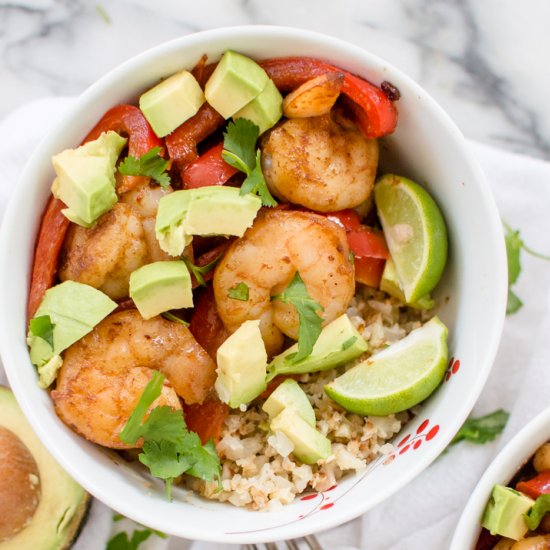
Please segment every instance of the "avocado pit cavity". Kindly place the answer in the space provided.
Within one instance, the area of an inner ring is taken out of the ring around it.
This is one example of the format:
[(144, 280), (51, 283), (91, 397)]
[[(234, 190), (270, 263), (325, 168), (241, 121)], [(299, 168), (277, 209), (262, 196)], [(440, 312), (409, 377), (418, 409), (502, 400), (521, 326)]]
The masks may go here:
[(23, 442), (12, 431), (0, 426), (0, 519), (0, 543), (11, 538), (29, 525), (39, 504), (41, 495), (41, 485), (38, 467), (34, 458)]

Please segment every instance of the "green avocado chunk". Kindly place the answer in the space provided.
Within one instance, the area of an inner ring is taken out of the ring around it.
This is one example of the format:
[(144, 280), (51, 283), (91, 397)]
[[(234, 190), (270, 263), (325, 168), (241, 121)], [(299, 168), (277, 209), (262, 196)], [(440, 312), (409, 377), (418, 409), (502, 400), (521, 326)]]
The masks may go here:
[(326, 370), (340, 366), (354, 359), (368, 350), (368, 344), (355, 328), (347, 315), (343, 314), (323, 328), (316, 342), (310, 355), (298, 362), (293, 363), (290, 356), (298, 351), (298, 344), (293, 345), (282, 353), (274, 357), (268, 367), (268, 381), (280, 374), (293, 374), (306, 373)]
[[(15, 529), (6, 536), (7, 525), (0, 521), (0, 547), (4, 550), (19, 550), (28, 549), (57, 550), (69, 548), (76, 536), (85, 516), (89, 502), (89, 496), (57, 463), (43, 446), (29, 425), (10, 390), (0, 385), (0, 431), (5, 430), (21, 442), (35, 461), (38, 473), (39, 493), (39, 501), (28, 524), (19, 529)], [(0, 500), (5, 499), (9, 502), (15, 502), (16, 495), (9, 496), (10, 486), (8, 482), (6, 495), (0, 489)], [(0, 446), (0, 456), (7, 457)], [(1, 520), (7, 520), (4, 515)]]
[(103, 214), (109, 210), (118, 201), (115, 189), (115, 173), (117, 160), (127, 141), (115, 132), (110, 131), (100, 135), (98, 139), (89, 142), (75, 149), (68, 149), (52, 157), (52, 162), (57, 176), (52, 185), (52, 192), (55, 198), (59, 199), (69, 207), (62, 211), (67, 218), (78, 225), (89, 227)]
[(53, 382), (58, 369), (61, 365), (60, 353), (88, 333), (103, 319), (117, 307), (116, 303), (100, 291), (88, 285), (72, 281), (66, 281), (47, 290), (43, 299), (35, 315), (34, 319), (48, 316), (53, 327), (53, 346), (45, 339), (29, 330), (27, 342), (30, 347), (30, 355), (32, 363), (38, 367), (40, 378), (39, 384), (43, 387), (47, 387)]
[[(395, 264), (391, 258), (387, 258), (380, 283), (380, 289), (386, 292), (390, 295), (406, 303), (406, 299), (399, 283)], [(418, 299), (415, 303), (407, 304), (416, 309), (423, 309), (427, 310), (431, 309), (435, 306), (435, 302), (429, 293), (428, 294)]]
[(217, 371), (218, 377), (215, 383), (215, 388), (221, 401), (225, 402), (232, 408), (237, 408), (252, 401), (266, 389), (266, 380), (267, 354), (259, 327), (260, 323), (257, 319), (253, 321), (245, 321), (219, 348), (217, 352)]
[(263, 133), (275, 125), (282, 118), (282, 104), (283, 98), (272, 80), (269, 79), (264, 89), (259, 95), (239, 111), (233, 115), (233, 119), (245, 118), (251, 121), (259, 127), (259, 134)]
[(205, 100), (204, 94), (198, 82), (190, 72), (184, 70), (167, 78), (140, 96), (139, 105), (141, 110), (157, 136), (163, 137), (170, 133), (187, 120), (195, 115)]
[(494, 535), (499, 535), (516, 540), (522, 539), (528, 531), (528, 527), (525, 521), (524, 516), (536, 502), (527, 496), (511, 488), (500, 485), (495, 485), (483, 516), (482, 525)]
[(306, 464), (315, 464), (317, 461), (326, 459), (331, 453), (331, 441), (313, 427), (299, 414), (294, 410), (290, 408), (286, 408), (271, 420), (270, 427), (273, 432), (281, 431), (294, 445), (293, 454), (302, 462)]
[(241, 195), (239, 189), (230, 187), (218, 186), (211, 186), (202, 188), (176, 191), (160, 198), (155, 227), (156, 236), (162, 249), (172, 256), (179, 256), (191, 241), (193, 235), (209, 236), (214, 235), (229, 235), (242, 236), (247, 228), (251, 226), (254, 219), (261, 206), (261, 199), (255, 195), (249, 194)]
[(228, 50), (223, 55), (205, 86), (205, 96), (208, 103), (226, 119), (232, 116), (258, 96), (264, 89), (269, 79), (267, 73), (253, 60), (234, 51)]
[(188, 308), (193, 306), (192, 284), (189, 270), (183, 261), (161, 261), (145, 265), (130, 274), (129, 294), (143, 318), (148, 319), (172, 309)]
[(316, 427), (316, 417), (312, 406), (307, 396), (298, 383), (292, 379), (288, 379), (283, 382), (275, 389), (264, 403), (262, 408), (272, 419), (285, 409), (292, 409), (311, 425), (312, 427)]

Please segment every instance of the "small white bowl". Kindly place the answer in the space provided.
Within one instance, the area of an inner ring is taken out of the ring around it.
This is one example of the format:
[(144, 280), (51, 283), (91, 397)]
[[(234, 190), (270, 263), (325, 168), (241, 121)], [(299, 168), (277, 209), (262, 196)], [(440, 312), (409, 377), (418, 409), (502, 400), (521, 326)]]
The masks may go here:
[(459, 550), (474, 549), (481, 531), (481, 524), (483, 513), (491, 495), (494, 485), (498, 484), (507, 485), (521, 468), (534, 454), (541, 445), (550, 440), (550, 408), (547, 408), (532, 420), (522, 429), (513, 438), (498, 454), (481, 478), (468, 501), (457, 526), (451, 543), (450, 550)]
[[(16, 188), (4, 222), (0, 243), (0, 303), (2, 356), (14, 393), (40, 438), (56, 458), (88, 491), (122, 514), (167, 533), (189, 538), (232, 543), (280, 540), (327, 529), (353, 519), (392, 495), (427, 467), (441, 453), (470, 412), (488, 376), (500, 338), (506, 303), (506, 262), (501, 224), (490, 190), (463, 137), (445, 113), (417, 84), (382, 60), (357, 47), (329, 37), (296, 29), (273, 27), (233, 27), (195, 34), (161, 45), (129, 61), (102, 78), (81, 96), (72, 110), (35, 151)], [(191, 68), (204, 53), (214, 61), (227, 49), (233, 49), (258, 59), (291, 55), (319, 57), (378, 84), (387, 79), (400, 89), (398, 129), (382, 142), (383, 166), (425, 184), (443, 211), (450, 235), (450, 259), (437, 293), (441, 305), (439, 315), (449, 328), (451, 360), (446, 380), (396, 438), (396, 452), (375, 461), (360, 475), (347, 476), (332, 490), (299, 499), (278, 513), (257, 513), (206, 500), (184, 490), (176, 490), (176, 499), (171, 504), (165, 500), (162, 485), (113, 453), (93, 445), (71, 431), (57, 418), (48, 394), (37, 387), (35, 370), (30, 364), (25, 339), (26, 326), (25, 311), (34, 243), (41, 215), (49, 195), (53, 174), (50, 159), (53, 154), (79, 143), (107, 109), (121, 102), (135, 102), (141, 91), (182, 68)]]

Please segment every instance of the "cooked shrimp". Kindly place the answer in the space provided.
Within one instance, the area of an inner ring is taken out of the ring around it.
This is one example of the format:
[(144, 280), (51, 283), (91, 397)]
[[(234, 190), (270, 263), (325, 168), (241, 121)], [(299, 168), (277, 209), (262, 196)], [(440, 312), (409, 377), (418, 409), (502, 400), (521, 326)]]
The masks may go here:
[(112, 209), (101, 217), (94, 227), (86, 228), (73, 224), (68, 232), (63, 248), (59, 274), (61, 280), (72, 280), (87, 284), (99, 289), (115, 300), (127, 297), (130, 273), (143, 265), (151, 262), (170, 259), (160, 248), (154, 232), (155, 218), (159, 199), (168, 192), (159, 187), (145, 184), (123, 195), (120, 202), (114, 205)]
[[(279, 294), (286, 288), (297, 270), (307, 287), (309, 295), (323, 307), (323, 324), (330, 322), (346, 311), (355, 289), (353, 268), (350, 262), (348, 246), (345, 231), (323, 216), (307, 212), (276, 210), (266, 210), (261, 213), (243, 236), (232, 244), (216, 268), (214, 275), (214, 288), (216, 303), (220, 317), (228, 330), (233, 333), (245, 320), (259, 319), (263, 338), (270, 356), (279, 351), (283, 343), (284, 334), (296, 340), (298, 336), (298, 316), (294, 307), (277, 300), (271, 302), (271, 296)], [(228, 297), (229, 289), (242, 282), (248, 286), (250, 296), (246, 302)]]
[(277, 198), (321, 212), (335, 211), (358, 206), (368, 198), (372, 191), (378, 162), (378, 141), (365, 139), (354, 123), (337, 113), (333, 112), (327, 115), (316, 117), (291, 119), (272, 130), (263, 145), (262, 158), (262, 168), (270, 190)]
[(64, 422), (92, 442), (112, 448), (128, 448), (120, 439), (119, 435), (152, 375), (152, 369), (160, 370), (166, 376), (167, 382), (163, 388), (162, 393), (153, 406), (168, 405), (175, 409), (181, 408), (178, 395), (188, 404), (201, 403), (213, 386), (215, 379), (215, 364), (185, 326), (158, 317), (145, 321), (136, 310), (127, 310), (112, 315), (103, 320), (93, 331), (71, 346), (65, 353), (63, 363), (58, 375), (56, 389), (51, 393), (57, 413)]

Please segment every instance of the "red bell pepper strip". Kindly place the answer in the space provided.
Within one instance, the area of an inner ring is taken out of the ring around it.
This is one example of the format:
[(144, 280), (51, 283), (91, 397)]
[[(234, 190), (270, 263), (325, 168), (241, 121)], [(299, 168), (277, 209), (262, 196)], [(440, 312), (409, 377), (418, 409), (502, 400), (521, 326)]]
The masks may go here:
[[(128, 137), (128, 155), (139, 158), (153, 148), (158, 147), (163, 148), (163, 141), (157, 137), (146, 119), (140, 109), (132, 105), (123, 104), (114, 107), (107, 111), (86, 137), (83, 143), (97, 139), (103, 132), (114, 131), (125, 137)], [(118, 192), (123, 193), (132, 189), (148, 179), (141, 176), (123, 176), (121, 183), (118, 187)]]
[(345, 229), (347, 233), (360, 230), (361, 226), (361, 219), (359, 215), (355, 210), (351, 209), (347, 209), (339, 211), (326, 213), (326, 217), (334, 221), (340, 225)]
[(198, 143), (207, 137), (223, 124), (226, 120), (209, 105), (205, 102), (196, 114), (178, 127), (170, 134), (165, 137), (166, 146), (168, 150), (169, 155), (177, 169), (180, 170), (188, 163), (198, 158), (197, 147)]
[(212, 287), (210, 286), (204, 289), (195, 302), (195, 305), (189, 328), (196, 340), (215, 361), (217, 352), (221, 344), (228, 338), (230, 334), (225, 327), (218, 314)]
[(289, 57), (266, 60), (260, 63), (280, 91), (290, 91), (313, 78), (331, 72), (337, 72), (345, 74), (341, 92), (353, 102), (352, 107), (358, 124), (366, 138), (378, 138), (393, 132), (397, 124), (397, 111), (395, 105), (380, 88), (367, 81), (339, 68), (317, 59), (305, 57)]
[(544, 494), (550, 494), (550, 470), (545, 470), (530, 480), (518, 482), (515, 489), (535, 499)]
[(355, 281), (375, 288), (379, 287), (382, 275), (385, 265), (385, 259), (362, 257), (355, 257)]
[(207, 151), (197, 159), (186, 165), (181, 172), (181, 177), (185, 188), (189, 189), (215, 185), (222, 185), (238, 172), (238, 170), (224, 161), (222, 157), (223, 143), (220, 143)]
[(201, 404), (183, 405), (185, 420), (189, 430), (197, 433), (201, 440), (202, 444), (206, 444), (212, 438), (216, 444), (219, 440), (223, 430), (225, 420), (229, 412), (229, 407), (218, 399), (217, 396), (211, 395)]
[(386, 243), (382, 234), (374, 231), (366, 226), (362, 226), (359, 230), (347, 232), (348, 243), (356, 258), (363, 258), (363, 257), (384, 259), (385, 260), (389, 258), (389, 252)]
[[(44, 296), (45, 291), (52, 286), (55, 281), (58, 257), (70, 222), (61, 212), (66, 206), (60, 201), (51, 197), (47, 206), (42, 220), (36, 245), (34, 261), (27, 310), (29, 320), (33, 317)], [(128, 151), (130, 155), (139, 157), (154, 147), (162, 147), (163, 143), (154, 133), (146, 119), (138, 108), (131, 105), (120, 105), (109, 109), (83, 141), (82, 144), (96, 139), (104, 132), (111, 130), (115, 131), (128, 137)], [(127, 191), (148, 178), (129, 176), (124, 176), (119, 190), (123, 192)]]
[(42, 219), (37, 242), (27, 308), (28, 321), (33, 317), (41, 302), (46, 291), (54, 284), (57, 267), (57, 261), (70, 221), (60, 212), (66, 208), (65, 204), (51, 196)]

